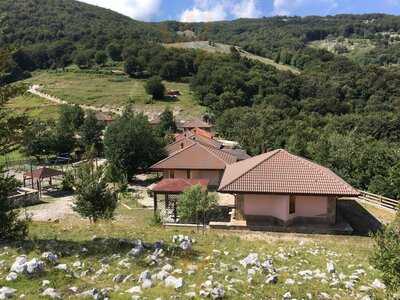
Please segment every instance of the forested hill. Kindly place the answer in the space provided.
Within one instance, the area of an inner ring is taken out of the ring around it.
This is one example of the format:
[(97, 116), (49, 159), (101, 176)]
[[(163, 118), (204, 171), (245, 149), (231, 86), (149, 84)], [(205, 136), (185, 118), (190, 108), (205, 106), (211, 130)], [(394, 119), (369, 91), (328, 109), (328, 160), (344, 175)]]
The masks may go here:
[(107, 42), (116, 41), (128, 41), (134, 39), (142, 39), (158, 41), (164, 41), (172, 40), (172, 34), (159, 26), (148, 23), (136, 21), (113, 11), (76, 1), (72, 0), (0, 0), (0, 45), (12, 47), (26, 46), (34, 44), (46, 43), (64, 40), (70, 41), (77, 45), (88, 48), (102, 48)]

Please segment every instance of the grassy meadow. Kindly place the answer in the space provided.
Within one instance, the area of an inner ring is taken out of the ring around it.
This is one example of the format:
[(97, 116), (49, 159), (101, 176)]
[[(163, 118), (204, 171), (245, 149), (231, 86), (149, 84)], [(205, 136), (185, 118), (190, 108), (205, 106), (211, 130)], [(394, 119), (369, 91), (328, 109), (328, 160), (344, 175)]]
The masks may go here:
[[(64, 298), (78, 299), (78, 293), (95, 288), (111, 288), (110, 299), (131, 299), (132, 295), (126, 291), (134, 286), (138, 286), (138, 276), (144, 270), (148, 270), (154, 275), (167, 263), (174, 267), (173, 276), (183, 278), (184, 286), (177, 290), (165, 287), (163, 281), (156, 281), (154, 286), (148, 289), (142, 289), (141, 299), (170, 298), (188, 299), (184, 295), (189, 292), (195, 292), (197, 300), (203, 283), (209, 280), (223, 285), (225, 290), (225, 299), (281, 299), (285, 293), (290, 292), (293, 298), (305, 299), (308, 292), (316, 300), (323, 292), (337, 299), (360, 299), (367, 294), (376, 299), (386, 299), (387, 295), (380, 289), (371, 289), (367, 292), (359, 290), (370, 285), (376, 278), (380, 278), (381, 274), (370, 266), (369, 259), (372, 248), (372, 241), (369, 237), (309, 235), (249, 232), (215, 231), (203, 233), (203, 231), (166, 229), (151, 225), (152, 210), (139, 208), (133, 200), (123, 200), (127, 206), (119, 205), (115, 221), (90, 224), (74, 215), (54, 223), (36, 222), (30, 226), (29, 241), (12, 244), (0, 244), (0, 280), (0, 286), (4, 285), (16, 289), (18, 298), (21, 294), (29, 295), (29, 299), (45, 299), (40, 296), (44, 289), (42, 285), (43, 280), (50, 280), (48, 287), (55, 288)], [(53, 266), (47, 263), (44, 272), (30, 277), (21, 274), (17, 280), (9, 282), (4, 280), (11, 265), (17, 256), (24, 254), (31, 258), (40, 258), (43, 251), (51, 251), (59, 255), (59, 264), (67, 264), (67, 271), (55, 270)], [(164, 254), (159, 263), (150, 263), (147, 256), (154, 251), (148, 250), (139, 257), (128, 257), (127, 253), (132, 247), (126, 246), (126, 241), (139, 239), (148, 244), (161, 240), (165, 241)], [(261, 262), (267, 258), (272, 258), (278, 275), (278, 282), (274, 284), (265, 284), (266, 274), (256, 268), (254, 274), (251, 267), (244, 267), (238, 262), (252, 252), (257, 253)], [(173, 236), (179, 234), (187, 235), (196, 240), (191, 252), (185, 253), (168, 248)], [(132, 275), (131, 279), (121, 283), (112, 282), (116, 274)], [(328, 273), (326, 263), (331, 260), (336, 266), (336, 273), (332, 274)], [(356, 273), (358, 278), (351, 289), (346, 288), (345, 284)], [(302, 270), (314, 275), (308, 276), (301, 275)], [(78, 292), (69, 291), (71, 287), (76, 287)], [(294, 284), (287, 283), (288, 278), (294, 280)], [(194, 267), (195, 271), (191, 274), (187, 272)], [(76, 262), (83, 264), (78, 268)]]
[(144, 87), (146, 80), (129, 78), (123, 75), (107, 75), (91, 74), (75, 72), (39, 72), (25, 82), (31, 84), (40, 84), (45, 92), (70, 103), (90, 105), (100, 107), (119, 108), (128, 104), (132, 104), (135, 109), (148, 113), (157, 112), (161, 112), (167, 106), (176, 111), (183, 116), (190, 116), (197, 117), (201, 115), (204, 109), (197, 104), (188, 84), (175, 82), (164, 82), (167, 90), (179, 90), (182, 95), (176, 100), (150, 101), (150, 97), (146, 92)]

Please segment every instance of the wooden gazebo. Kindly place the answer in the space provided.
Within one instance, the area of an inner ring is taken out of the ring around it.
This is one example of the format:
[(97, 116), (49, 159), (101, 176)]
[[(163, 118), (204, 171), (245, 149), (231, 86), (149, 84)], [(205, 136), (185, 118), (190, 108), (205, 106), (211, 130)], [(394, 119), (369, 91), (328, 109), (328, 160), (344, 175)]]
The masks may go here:
[(158, 210), (166, 217), (171, 217), (175, 223), (178, 217), (177, 214), (177, 205), (179, 194), (181, 194), (187, 189), (195, 185), (199, 185), (206, 189), (209, 183), (209, 179), (195, 179), (175, 178), (173, 179), (164, 179), (151, 188), (153, 193), (154, 201), (154, 213), (156, 214)]
[(45, 167), (43, 167), (30, 172), (26, 172), (23, 177), (23, 182), (25, 187), (26, 185), (26, 180), (31, 181), (32, 188), (35, 189), (35, 183), (36, 181), (36, 186), (38, 191), (41, 192), (42, 186), (42, 181), (45, 179), (49, 179), (49, 184), (52, 185), (52, 181), (53, 177), (64, 176), (64, 172), (58, 170)]

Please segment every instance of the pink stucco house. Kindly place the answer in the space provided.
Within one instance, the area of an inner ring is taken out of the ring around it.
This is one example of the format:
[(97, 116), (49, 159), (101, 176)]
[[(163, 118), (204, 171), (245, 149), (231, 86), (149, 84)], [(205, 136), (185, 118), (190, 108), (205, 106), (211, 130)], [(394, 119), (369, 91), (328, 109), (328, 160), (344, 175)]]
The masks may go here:
[(345, 196), (358, 196), (359, 192), (330, 170), (306, 159), (294, 155), (284, 150), (279, 149), (242, 161), (228, 165), (224, 173), (218, 190), (222, 193), (229, 193), (235, 195), (235, 207), (232, 218), (233, 223), (245, 225), (282, 225), (320, 223), (331, 225), (336, 224), (336, 202), (338, 197)]

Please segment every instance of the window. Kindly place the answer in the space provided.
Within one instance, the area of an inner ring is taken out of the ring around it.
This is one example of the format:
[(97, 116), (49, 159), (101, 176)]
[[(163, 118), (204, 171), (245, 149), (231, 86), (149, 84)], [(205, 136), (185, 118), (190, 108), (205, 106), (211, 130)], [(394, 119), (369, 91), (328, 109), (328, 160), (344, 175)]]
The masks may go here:
[(174, 177), (174, 170), (170, 170), (170, 178), (173, 179), (174, 179), (175, 175)]
[(291, 195), (289, 201), (289, 214), (294, 214), (296, 209), (295, 210), (296, 197), (293, 195)]
[(191, 171), (189, 170), (187, 170), (187, 179), (191, 179)]

